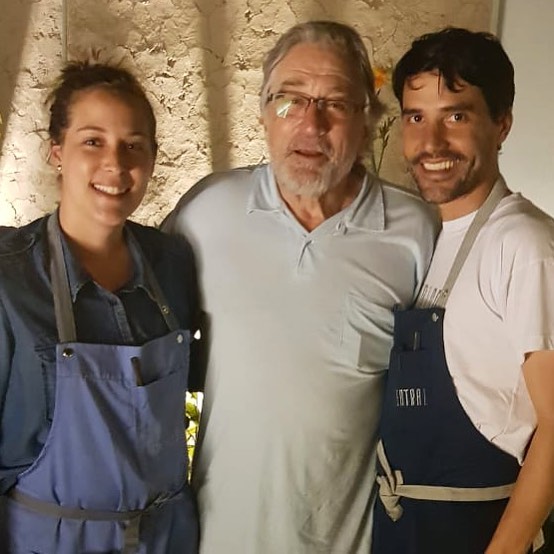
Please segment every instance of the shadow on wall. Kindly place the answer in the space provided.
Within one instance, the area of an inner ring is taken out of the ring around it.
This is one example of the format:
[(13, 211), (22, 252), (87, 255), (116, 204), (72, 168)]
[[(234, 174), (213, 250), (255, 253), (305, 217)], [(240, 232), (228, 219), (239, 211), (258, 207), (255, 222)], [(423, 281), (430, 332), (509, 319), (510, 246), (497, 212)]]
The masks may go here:
[(0, 128), (0, 152), (4, 137), (4, 131), (7, 127), (10, 109), (18, 74), (31, 11), (34, 0), (22, 0), (18, 2), (4, 2), (2, 6), (2, 15), (0, 19), (0, 114), (2, 121)]
[(117, 63), (121, 60), (117, 57), (112, 57), (112, 50), (119, 45), (126, 45), (128, 34), (133, 28), (133, 21), (125, 17), (120, 17), (110, 9), (110, 0), (77, 0), (68, 2), (68, 24), (67, 35), (69, 55), (69, 60), (98, 55), (101, 62)]
[(230, 140), (228, 95), (225, 87), (226, 79), (225, 55), (228, 47), (232, 28), (228, 19), (228, 7), (226, 2), (221, 2), (209, 17), (201, 17), (201, 24), (199, 28), (199, 37), (203, 50), (204, 75), (208, 78), (212, 77), (212, 82), (205, 82), (207, 104), (209, 115), (208, 119), (209, 131), (209, 144), (212, 152), (212, 171), (227, 170), (230, 166)]

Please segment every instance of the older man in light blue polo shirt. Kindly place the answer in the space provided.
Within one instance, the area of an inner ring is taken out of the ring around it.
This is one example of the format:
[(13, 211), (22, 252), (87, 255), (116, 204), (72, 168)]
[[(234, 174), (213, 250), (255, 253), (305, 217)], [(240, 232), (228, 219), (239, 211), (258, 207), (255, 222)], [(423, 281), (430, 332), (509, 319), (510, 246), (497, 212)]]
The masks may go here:
[(353, 554), (369, 552), (375, 469), (375, 435), (392, 336), (392, 308), (411, 305), (428, 265), (435, 235), (435, 223), (422, 202), (412, 194), (368, 175), (359, 161), (370, 141), (370, 124), (380, 113), (367, 53), (358, 34), (347, 26), (330, 22), (311, 22), (292, 27), (266, 56), (261, 96), (262, 118), (272, 163), (208, 176), (183, 197), (164, 225), (169, 232), (187, 235), (196, 253), (207, 321), (209, 357), (205, 377), (205, 399), (193, 476), (201, 516), (201, 552), (207, 554)]

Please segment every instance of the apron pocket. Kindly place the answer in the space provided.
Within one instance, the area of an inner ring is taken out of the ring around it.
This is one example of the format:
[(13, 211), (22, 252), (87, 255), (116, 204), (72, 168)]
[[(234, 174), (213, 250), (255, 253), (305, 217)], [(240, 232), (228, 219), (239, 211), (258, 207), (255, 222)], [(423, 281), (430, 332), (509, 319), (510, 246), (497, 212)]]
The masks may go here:
[(151, 472), (146, 472), (154, 479), (159, 480), (155, 487), (159, 491), (174, 491), (182, 487), (187, 468), (187, 461), (185, 437), (185, 403), (186, 381), (185, 371), (181, 370), (170, 374), (147, 385), (134, 387), (133, 392), (137, 438), (147, 460), (152, 464)]

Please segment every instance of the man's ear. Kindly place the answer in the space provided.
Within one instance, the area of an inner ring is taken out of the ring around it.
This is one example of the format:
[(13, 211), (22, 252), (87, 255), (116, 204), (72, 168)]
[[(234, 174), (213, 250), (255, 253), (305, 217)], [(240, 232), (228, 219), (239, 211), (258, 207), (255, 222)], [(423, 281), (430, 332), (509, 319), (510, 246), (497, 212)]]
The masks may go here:
[(262, 126), (265, 134), (267, 132), (266, 119), (265, 117), (263, 107), (262, 110), (258, 118), (258, 121)]
[(262, 125), (265, 135), (267, 132), (267, 104), (266, 100), (269, 84), (260, 92), (259, 107), (259, 113), (258, 122)]
[(513, 120), (513, 116), (511, 108), (504, 114), (500, 116), (498, 121), (499, 129), (498, 142), (497, 146), (499, 150), (504, 142), (508, 136), (512, 126)]
[(357, 154), (359, 159), (363, 159), (368, 153), (370, 153), (373, 146), (372, 143), (375, 131), (374, 126), (370, 125), (368, 121), (364, 121), (363, 133), (358, 150)]

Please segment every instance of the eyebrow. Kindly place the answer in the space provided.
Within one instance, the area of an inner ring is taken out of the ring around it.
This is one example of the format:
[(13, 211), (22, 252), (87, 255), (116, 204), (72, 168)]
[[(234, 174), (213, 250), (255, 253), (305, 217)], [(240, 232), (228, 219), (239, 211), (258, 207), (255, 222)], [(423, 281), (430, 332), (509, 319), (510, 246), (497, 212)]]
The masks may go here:
[[(102, 127), (93, 125), (84, 125), (76, 130), (76, 132), (87, 132), (91, 131), (103, 133), (106, 132), (106, 129)], [(147, 134), (143, 132), (139, 131), (131, 131), (128, 136), (138, 136), (142, 137), (147, 136)]]
[[(474, 104), (470, 102), (459, 102), (461, 103), (452, 104), (440, 107), (439, 110), (444, 113), (455, 112), (474, 112), (475, 108)], [(425, 110), (422, 108), (402, 108), (402, 115), (412, 115), (420, 113)]]
[(281, 88), (283, 86), (295, 86), (300, 85), (300, 86), (305, 84), (305, 81), (304, 81), (300, 79), (287, 79), (280, 83)]
[[(279, 90), (281, 90), (285, 87), (305, 86), (307, 83), (305, 80), (297, 78), (290, 78), (285, 80), (279, 84)], [(330, 88), (330, 93), (336, 93), (348, 95), (352, 92), (346, 87), (338, 84)]]

